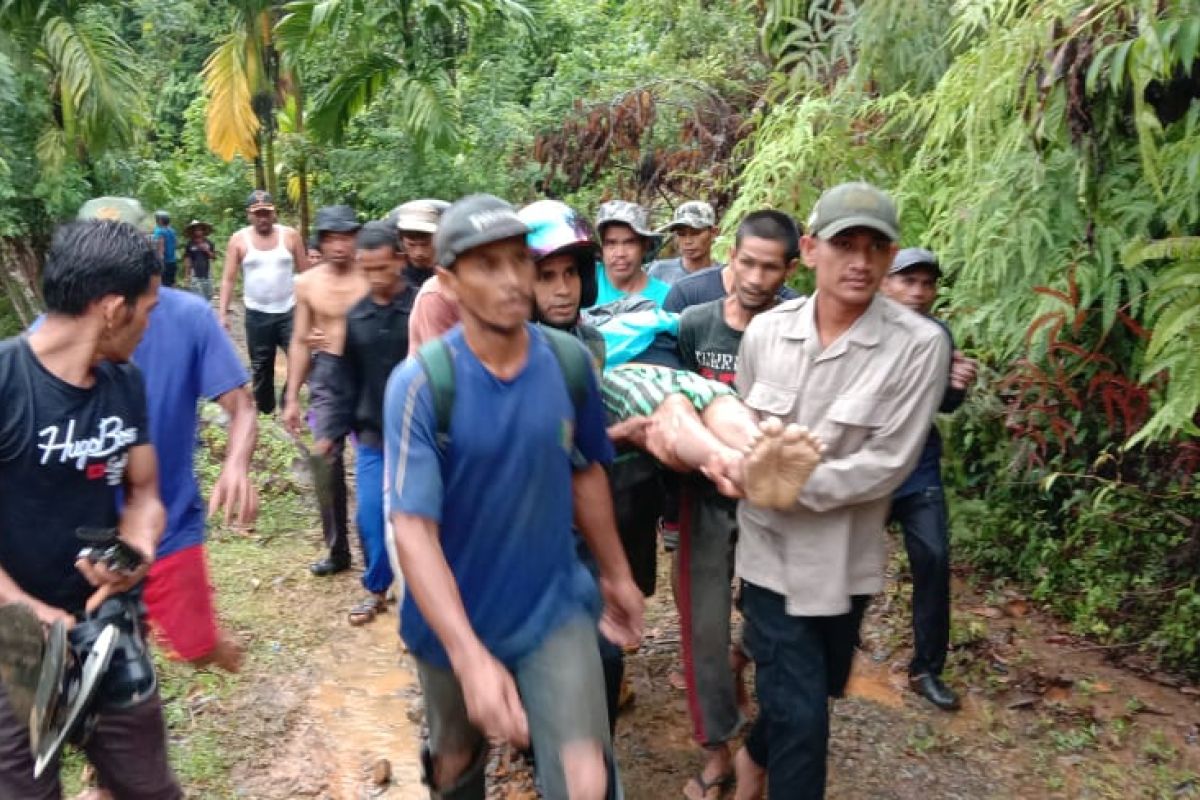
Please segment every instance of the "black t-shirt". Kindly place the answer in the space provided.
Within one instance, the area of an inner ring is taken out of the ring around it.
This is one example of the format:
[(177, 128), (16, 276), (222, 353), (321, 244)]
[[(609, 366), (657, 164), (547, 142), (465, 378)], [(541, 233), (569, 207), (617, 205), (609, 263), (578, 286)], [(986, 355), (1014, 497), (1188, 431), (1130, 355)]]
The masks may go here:
[[(726, 323), (723, 313), (724, 297), (686, 308), (680, 318), (678, 342), (681, 360), (685, 369), (698, 373), (703, 376), (732, 386), (736, 375), (738, 354), (743, 332), (733, 329)], [(708, 480), (695, 473), (684, 477), (687, 485), (705, 499), (731, 510), (737, 503), (731, 499), (720, 495)]]
[(24, 592), (54, 607), (80, 614), (92, 589), (73, 564), (82, 545), (75, 533), (79, 527), (113, 527), (117, 522), (117, 491), (122, 486), (130, 448), (148, 443), (145, 391), (141, 373), (131, 364), (115, 365), (104, 361), (94, 368), (95, 385), (85, 389), (66, 383), (46, 370), (23, 337), (0, 342), (0, 565)]
[(705, 377), (732, 386), (736, 375), (738, 353), (743, 333), (730, 327), (726, 322), (723, 315), (724, 299), (719, 299), (685, 309), (680, 318), (679, 339), (680, 356), (685, 369), (698, 373)]
[(204, 279), (209, 278), (210, 270), (210, 257), (209, 252), (215, 252), (212, 243), (206, 239), (199, 243), (189, 240), (185, 249), (185, 255), (189, 260), (192, 277)]
[(344, 425), (357, 433), (364, 444), (374, 447), (382, 447), (384, 396), (388, 379), (395, 366), (406, 358), (409, 346), (408, 325), (416, 294), (415, 287), (406, 286), (386, 305), (378, 305), (369, 294), (348, 311), (344, 361), (351, 390), (345, 394), (350, 407), (341, 410), (348, 418)]

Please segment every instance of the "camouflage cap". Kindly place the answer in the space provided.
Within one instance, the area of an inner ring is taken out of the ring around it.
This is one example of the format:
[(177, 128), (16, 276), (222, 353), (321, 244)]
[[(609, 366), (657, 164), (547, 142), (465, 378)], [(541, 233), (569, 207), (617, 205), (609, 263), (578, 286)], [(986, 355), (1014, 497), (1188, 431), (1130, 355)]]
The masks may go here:
[(602, 237), (604, 228), (607, 224), (618, 223), (627, 225), (640, 235), (652, 240), (657, 238), (657, 234), (649, 228), (648, 213), (640, 204), (622, 200), (614, 200), (605, 203), (600, 206), (596, 223), (596, 230)]
[(681, 227), (685, 227), (700, 230), (708, 229), (715, 226), (716, 220), (714, 209), (709, 203), (701, 201), (690, 201), (682, 204), (677, 207), (670, 222), (659, 229), (660, 232), (671, 231)]
[(853, 228), (860, 227), (874, 230), (894, 241), (899, 240), (899, 227), (897, 211), (894, 202), (886, 193), (865, 182), (854, 182), (841, 184), (825, 191), (818, 200), (808, 220), (807, 227), (811, 234), (822, 239), (828, 239)]

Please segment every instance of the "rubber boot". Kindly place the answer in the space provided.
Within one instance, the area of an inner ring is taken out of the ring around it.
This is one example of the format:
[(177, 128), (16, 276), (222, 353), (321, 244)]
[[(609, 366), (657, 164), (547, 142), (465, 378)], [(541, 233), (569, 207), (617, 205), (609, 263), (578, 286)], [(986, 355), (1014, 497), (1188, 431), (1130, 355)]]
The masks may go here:
[(423, 783), (430, 788), (430, 800), (484, 800), (488, 749), (485, 743), (480, 748), (478, 754), (468, 767), (451, 786), (440, 789), (433, 784), (433, 757), (427, 746), (423, 747), (421, 755), (423, 771)]

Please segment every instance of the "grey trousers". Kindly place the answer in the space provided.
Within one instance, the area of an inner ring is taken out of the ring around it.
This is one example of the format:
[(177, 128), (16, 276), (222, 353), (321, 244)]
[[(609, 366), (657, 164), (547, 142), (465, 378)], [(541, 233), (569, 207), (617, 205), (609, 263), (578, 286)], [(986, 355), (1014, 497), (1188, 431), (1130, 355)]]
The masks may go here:
[(689, 711), (696, 740), (703, 746), (714, 746), (728, 741), (736, 735), (744, 723), (737, 700), (735, 680), (730, 666), (733, 554), (736, 541), (736, 504), (712, 495), (692, 481), (686, 481), (680, 498), (678, 600), (681, 625), (681, 648)]
[[(562, 745), (587, 739), (600, 743), (609, 766), (613, 763), (602, 672), (597, 641), (596, 623), (587, 615), (581, 615), (560, 627), (535, 651), (524, 658), (513, 671), (528, 719), (541, 794), (548, 800), (567, 800), (567, 785), (561, 757)], [(418, 660), (418, 673), (424, 697), (429, 734), (429, 748), (435, 759), (439, 752), (475, 752), (485, 745), (484, 736), (469, 720), (460, 684), (453, 672)], [(621, 796), (610, 768), (610, 797)], [(477, 800), (484, 799), (481, 785)]]

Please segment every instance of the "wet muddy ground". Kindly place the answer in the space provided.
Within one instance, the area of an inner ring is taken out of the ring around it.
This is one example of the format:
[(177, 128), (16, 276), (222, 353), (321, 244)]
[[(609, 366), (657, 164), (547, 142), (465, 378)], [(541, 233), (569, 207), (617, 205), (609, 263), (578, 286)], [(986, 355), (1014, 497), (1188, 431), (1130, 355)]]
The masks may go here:
[[(1115, 653), (1070, 636), (1028, 599), (962, 570), (955, 576), (953, 646), (946, 679), (963, 694), (964, 709), (955, 715), (937, 711), (906, 690), (909, 637), (908, 581), (896, 559), (888, 590), (871, 605), (848, 697), (834, 703), (828, 795), (834, 799), (929, 800), (960, 798), (1200, 798), (1200, 689), (1167, 675), (1134, 673), (1109, 662)], [(307, 507), (275, 533), (215, 532), (210, 549), (222, 618), (250, 644), (247, 670), (235, 680), (175, 670), (167, 710), (175, 752), (192, 778), (189, 797), (283, 798), (424, 798), (417, 762), (422, 717), (414, 671), (398, 640), (394, 610), (368, 626), (351, 628), (345, 612), (360, 595), (356, 571), (321, 580), (307, 575), (306, 564), (321, 553), (314, 509)], [(683, 692), (672, 687), (670, 674), (678, 665), (678, 631), (664, 573), (659, 594), (648, 602), (645, 642), (626, 662), (636, 698), (619, 719), (616, 746), (628, 799), (659, 800), (676, 797), (702, 760), (691, 736)], [(507, 753), (497, 753), (491, 765), (491, 797), (518, 800), (535, 797), (528, 771)]]

